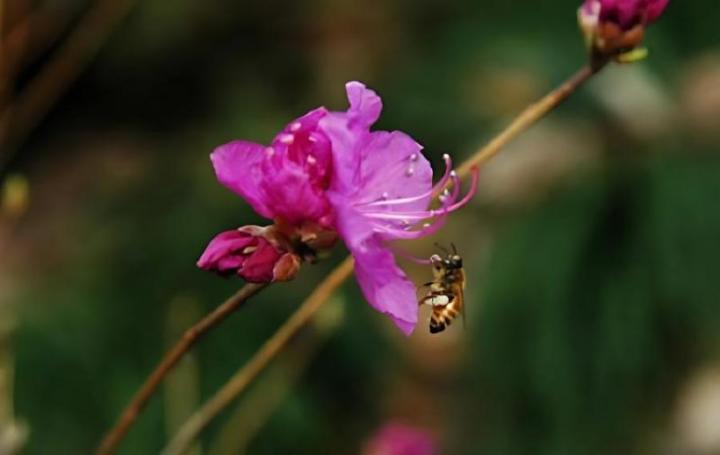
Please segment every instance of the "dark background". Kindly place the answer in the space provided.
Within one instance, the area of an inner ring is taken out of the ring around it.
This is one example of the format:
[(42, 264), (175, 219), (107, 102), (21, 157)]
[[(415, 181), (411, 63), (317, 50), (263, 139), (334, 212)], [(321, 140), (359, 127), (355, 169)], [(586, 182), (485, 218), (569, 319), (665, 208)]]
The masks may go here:
[[(458, 162), (468, 157), (517, 113), (583, 65), (585, 53), (575, 20), (577, 1), (304, 0), (300, 1), (11, 0), (2, 2), (4, 43), (20, 38), (21, 59), (5, 58), (0, 100), (7, 117), (0, 153), (0, 176), (5, 200), (0, 218), (0, 431), (23, 441), (23, 453), (89, 453), (172, 341), (187, 327), (242, 285), (198, 270), (194, 264), (214, 233), (244, 224), (263, 223), (243, 202), (216, 182), (207, 156), (214, 147), (237, 137), (266, 143), (290, 120), (319, 105), (344, 110), (344, 82), (359, 79), (379, 92), (386, 106), (378, 128), (404, 130), (422, 143), (436, 167), (447, 152)], [(716, 0), (673, 1), (663, 19), (648, 32), (649, 59), (634, 65), (608, 68), (481, 171), (480, 195), (435, 238), (405, 246), (418, 255), (431, 254), (433, 241), (455, 242), (464, 256), (468, 278), (466, 330), (458, 323), (441, 336), (428, 336), (424, 314), (414, 336), (406, 338), (364, 302), (352, 281), (241, 399), (206, 431), (195, 453), (354, 453), (387, 421), (400, 421), (432, 432), (445, 453), (525, 454), (720, 453), (720, 282), (716, 264), (720, 253), (720, 37), (717, 32), (720, 8)], [(157, 453), (185, 418), (241, 367), (345, 254), (340, 247), (325, 262), (304, 269), (296, 282), (272, 286), (204, 339), (153, 400), (123, 444), (121, 453)], [(415, 282), (427, 281), (429, 270), (407, 265)], [(100, 25), (84, 30), (88, 16)]]

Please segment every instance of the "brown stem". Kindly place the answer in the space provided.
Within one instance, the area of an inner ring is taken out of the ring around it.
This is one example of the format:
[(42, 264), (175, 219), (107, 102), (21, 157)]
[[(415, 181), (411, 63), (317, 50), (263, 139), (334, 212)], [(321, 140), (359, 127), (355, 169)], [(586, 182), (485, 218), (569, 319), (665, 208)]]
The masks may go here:
[(193, 326), (186, 331), (182, 337), (165, 356), (150, 375), (125, 409), (114, 426), (106, 435), (97, 450), (97, 454), (109, 454), (114, 452), (121, 441), (137, 418), (164, 378), (190, 348), (210, 329), (224, 320), (252, 296), (267, 286), (267, 284), (246, 284), (235, 294)]
[(561, 85), (541, 99), (529, 106), (509, 125), (489, 142), (461, 165), (457, 171), (460, 177), (468, 176), (472, 167), (482, 165), (499, 153), (505, 146), (521, 133), (527, 130), (554, 108), (558, 106), (572, 94), (584, 83), (605, 66), (604, 64), (594, 68), (588, 65), (582, 68)]
[(4, 108), (0, 114), (0, 144), (4, 153), (0, 158), (0, 169), (10, 161), (20, 144), (32, 130), (45, 116), (56, 101), (87, 65), (99, 50), (117, 23), (130, 11), (136, 0), (97, 0), (52, 58), (35, 78), (31, 80), (15, 104)]
[(351, 275), (353, 268), (353, 262), (351, 258), (346, 258), (313, 292), (271, 338), (266, 341), (260, 349), (230, 380), (183, 425), (175, 436), (163, 451), (164, 455), (182, 454), (197, 436), (216, 415), (235, 400), (238, 396), (285, 346), (294, 335), (309, 321), (342, 283)]
[[(316, 289), (286, 322), (261, 348), (251, 360), (235, 373), (231, 379), (182, 426), (163, 452), (164, 455), (178, 455), (183, 453), (206, 426), (224, 409), (235, 400), (281, 350), (287, 343), (312, 317), (331, 296), (334, 292), (352, 273), (353, 261), (347, 257)], [(482, 165), (501, 151), (510, 141), (529, 128), (545, 115), (564, 101), (584, 83), (606, 65), (601, 65), (595, 68), (586, 66), (572, 76), (567, 81), (540, 100), (526, 108), (511, 124), (458, 168), (458, 174), (461, 178), (469, 175), (472, 168)]]

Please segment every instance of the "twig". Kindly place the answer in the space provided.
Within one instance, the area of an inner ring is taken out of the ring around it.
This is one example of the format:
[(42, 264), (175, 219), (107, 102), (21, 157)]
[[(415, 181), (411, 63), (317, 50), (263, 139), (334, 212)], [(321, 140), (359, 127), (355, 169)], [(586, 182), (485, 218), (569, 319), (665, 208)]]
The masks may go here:
[(10, 80), (30, 62), (46, 51), (54, 44), (71, 20), (71, 16), (66, 9), (52, 9), (44, 5), (40, 5), (33, 10), (24, 14), (11, 29), (7, 30), (4, 36), (4, 51), (3, 64), (0, 70), (0, 77), (5, 77), (6, 82)]
[(528, 129), (549, 112), (560, 104), (572, 94), (584, 83), (605, 66), (604, 65), (594, 68), (588, 65), (582, 68), (561, 85), (540, 100), (530, 105), (501, 132), (458, 168), (458, 175), (462, 178), (467, 176), (473, 166), (481, 166), (496, 155), (510, 142), (521, 133)]
[(212, 312), (186, 331), (182, 337), (164, 357), (147, 379), (123, 412), (113, 428), (107, 434), (97, 450), (97, 454), (108, 454), (113, 453), (119, 443), (123, 438), (167, 374), (191, 347), (210, 329), (225, 319), (252, 296), (267, 286), (267, 284), (246, 284), (240, 290)]
[(176, 435), (163, 451), (163, 455), (173, 455), (183, 453), (202, 430), (216, 415), (233, 401), (257, 376), (286, 345), (291, 338), (309, 321), (342, 283), (351, 275), (353, 268), (353, 262), (351, 258), (346, 258), (313, 292), (271, 338), (267, 340), (255, 355), (207, 402), (182, 426)]
[(76, 79), (92, 58), (100, 49), (114, 27), (130, 10), (136, 0), (98, 0), (73, 31), (43, 70), (27, 86), (15, 105), (7, 107), (0, 113), (0, 141), (4, 154), (0, 159), (0, 170), (8, 163), (19, 145), (39, 122), (43, 119), (57, 100), (72, 82)]
[[(320, 310), (309, 324), (310, 333), (296, 340), (285, 351), (278, 355), (274, 366), (270, 368), (250, 391), (225, 422), (206, 451), (207, 455), (242, 454), (247, 452), (247, 446), (267, 423), (301, 377), (319, 350), (331, 336), (343, 323), (344, 310), (341, 299), (335, 297)], [(237, 429), (242, 429), (240, 435)]]
[[(235, 400), (281, 350), (286, 344), (312, 317), (331, 296), (334, 292), (352, 273), (353, 261), (347, 257), (316, 289), (286, 322), (260, 349), (252, 359), (233, 375), (231, 379), (192, 416), (186, 422), (163, 451), (163, 455), (181, 455), (206, 426), (224, 409)], [(545, 115), (560, 104), (603, 67), (603, 65), (596, 68), (584, 67), (572, 76), (564, 83), (539, 101), (529, 106), (507, 127), (485, 146), (478, 151), (458, 168), (458, 175), (462, 178), (467, 177), (473, 167), (482, 165), (501, 151), (510, 141), (529, 128)]]

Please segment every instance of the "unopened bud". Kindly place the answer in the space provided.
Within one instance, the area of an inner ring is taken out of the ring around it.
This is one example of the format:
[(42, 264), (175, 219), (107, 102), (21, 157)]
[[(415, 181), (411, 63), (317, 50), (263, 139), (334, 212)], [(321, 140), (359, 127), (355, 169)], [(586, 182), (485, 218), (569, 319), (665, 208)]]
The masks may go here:
[(638, 48), (644, 39), (646, 28), (660, 17), (668, 5), (669, 0), (585, 0), (583, 4), (578, 11), (578, 20), (593, 60), (602, 61), (613, 59), (619, 62), (627, 63), (643, 58), (646, 53)]
[(205, 270), (214, 271), (222, 275), (236, 275), (250, 282), (261, 283), (290, 280), (296, 273), (300, 266), (300, 262), (295, 255), (289, 253), (276, 242), (274, 230), (255, 226), (247, 226), (236, 230), (223, 232), (213, 238), (197, 263), (198, 267)]
[(275, 264), (273, 268), (273, 277), (274, 281), (289, 281), (293, 279), (300, 269), (302, 259), (298, 256), (292, 253), (285, 253)]

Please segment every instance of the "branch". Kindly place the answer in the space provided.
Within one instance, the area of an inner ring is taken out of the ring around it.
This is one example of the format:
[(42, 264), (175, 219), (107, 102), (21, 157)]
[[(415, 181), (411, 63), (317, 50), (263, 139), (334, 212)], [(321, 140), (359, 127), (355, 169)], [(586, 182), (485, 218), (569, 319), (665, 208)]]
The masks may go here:
[(238, 292), (185, 332), (182, 337), (164, 357), (147, 379), (123, 412), (113, 428), (107, 434), (97, 450), (97, 454), (108, 454), (113, 453), (156, 390), (165, 377), (189, 349), (210, 329), (224, 320), (251, 297), (267, 286), (267, 284), (249, 284), (242, 287)]
[(0, 144), (4, 153), (0, 158), (0, 171), (8, 163), (19, 145), (50, 110), (52, 106), (62, 94), (76, 79), (102, 46), (117, 23), (130, 11), (136, 0), (98, 0), (82, 19), (42, 71), (33, 79), (28, 84), (15, 105), (5, 107), (0, 114)]
[(313, 292), (271, 338), (267, 340), (257, 353), (207, 402), (194, 414), (190, 417), (163, 451), (163, 455), (174, 455), (184, 453), (197, 436), (213, 418), (235, 400), (270, 362), (287, 344), (292, 337), (310, 320), (335, 291), (351, 274), (353, 270), (353, 262), (351, 258), (346, 258)]
[[(251, 360), (234, 374), (230, 380), (194, 414), (185, 423), (163, 451), (163, 455), (178, 455), (183, 454), (205, 427), (222, 411), (236, 399), (280, 351), (295, 334), (303, 327), (351, 274), (353, 269), (353, 261), (348, 257), (325, 279), (276, 333), (265, 343)], [(473, 167), (482, 165), (497, 154), (510, 142), (563, 102), (588, 80), (606, 65), (600, 65), (596, 68), (585, 66), (557, 88), (540, 100), (526, 108), (512, 123), (459, 167), (457, 173), (462, 178), (467, 177)]]
[(538, 101), (530, 105), (503, 130), (486, 145), (479, 150), (469, 159), (462, 163), (458, 170), (458, 175), (462, 178), (468, 176), (473, 166), (481, 166), (499, 153), (503, 148), (520, 134), (527, 130), (566, 99), (595, 74), (606, 65), (602, 64), (597, 67), (585, 66), (554, 90)]

